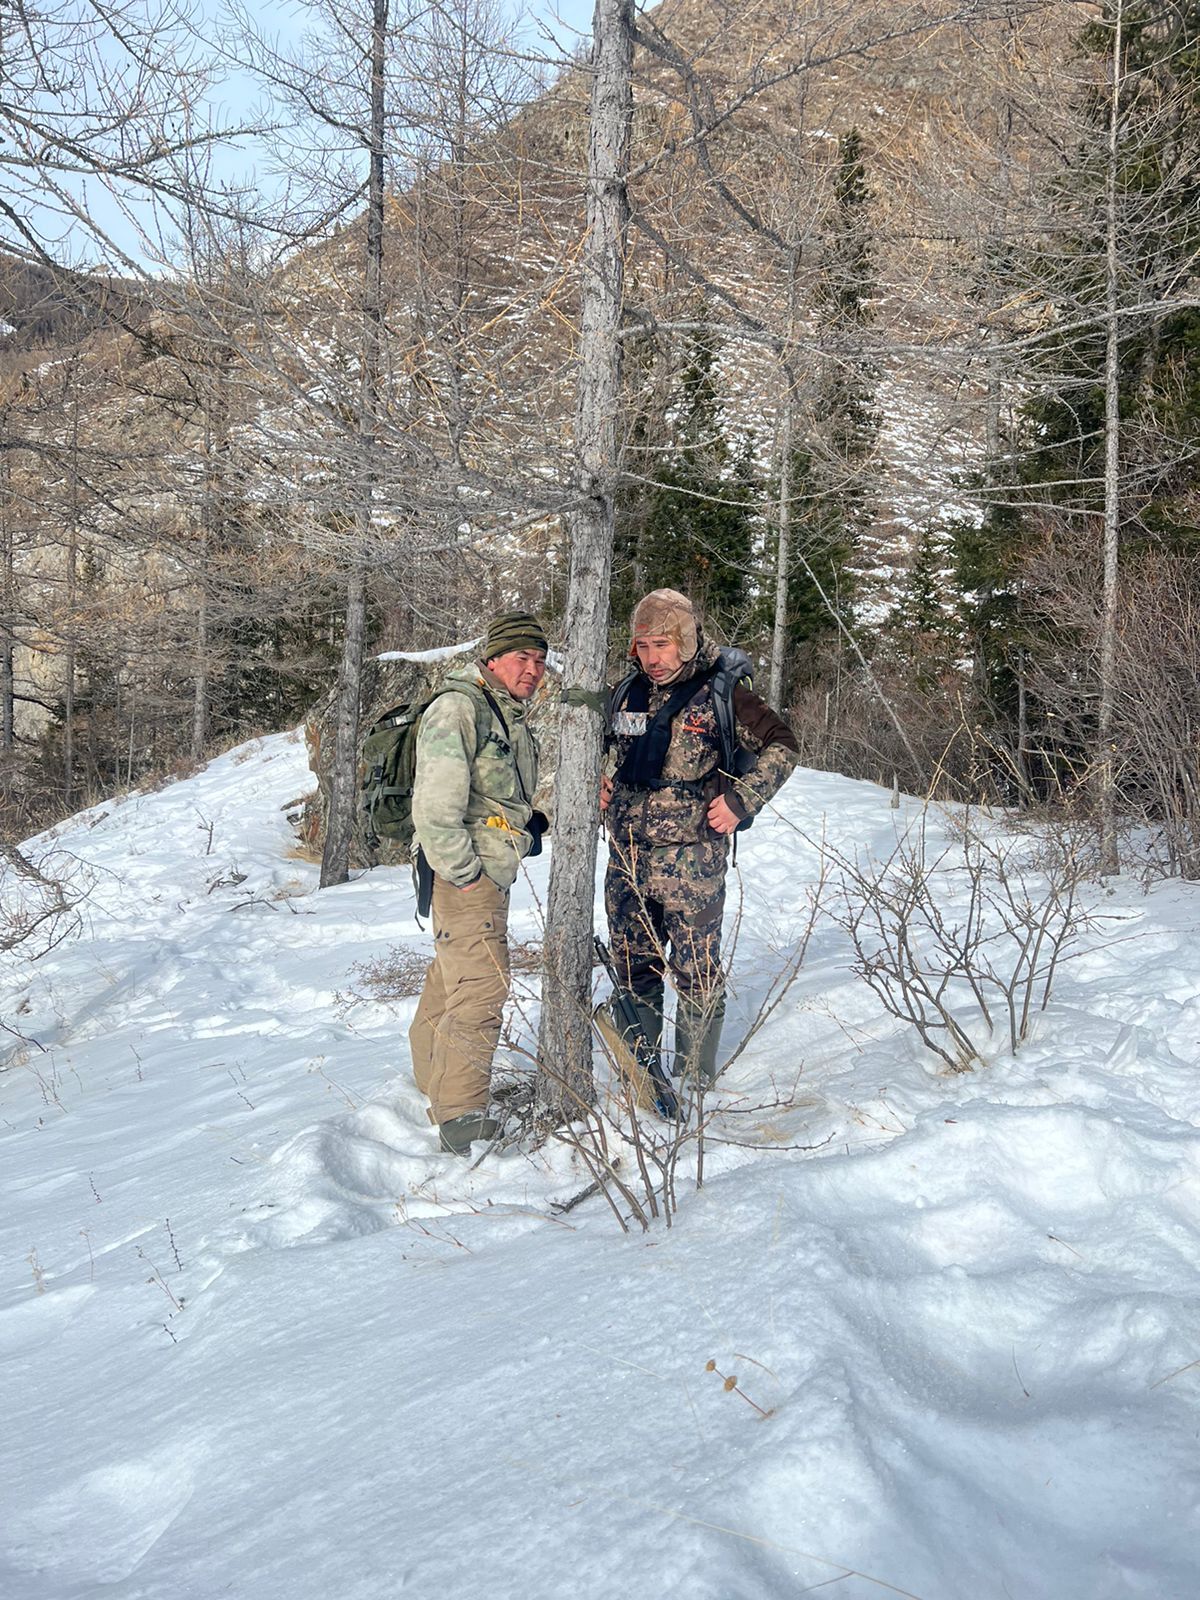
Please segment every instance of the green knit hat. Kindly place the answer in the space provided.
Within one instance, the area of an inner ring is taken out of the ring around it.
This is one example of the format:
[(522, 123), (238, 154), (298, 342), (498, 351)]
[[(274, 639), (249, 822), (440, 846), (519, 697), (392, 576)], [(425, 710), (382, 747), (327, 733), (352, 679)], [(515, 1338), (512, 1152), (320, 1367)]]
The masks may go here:
[(527, 649), (548, 651), (548, 642), (544, 628), (534, 616), (525, 612), (513, 611), (500, 614), (493, 618), (487, 629), (481, 651), (481, 659), (485, 662), (512, 651)]

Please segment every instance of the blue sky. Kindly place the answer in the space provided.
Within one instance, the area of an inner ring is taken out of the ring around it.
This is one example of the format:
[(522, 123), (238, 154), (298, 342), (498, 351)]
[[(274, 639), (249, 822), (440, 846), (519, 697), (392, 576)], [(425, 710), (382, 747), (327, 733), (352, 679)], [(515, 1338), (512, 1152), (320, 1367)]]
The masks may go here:
[[(146, 235), (155, 232), (148, 208), (132, 203), (123, 208), (96, 179), (86, 185), (86, 209), (116, 246), (134, 260), (144, 263), (152, 273), (162, 264), (149, 258), (135, 218), (139, 219)], [(567, 54), (577, 48), (580, 38), (590, 32), (594, 0), (529, 0), (531, 41), (540, 44), (538, 23), (548, 28)], [(227, 74), (214, 88), (209, 105), (228, 126), (250, 118), (263, 92), (250, 74), (232, 63)], [(264, 33), (277, 33), (282, 41), (298, 38), (305, 28), (308, 7), (293, 0), (247, 0), (247, 7)], [(262, 185), (269, 181), (262, 148), (246, 140), (218, 151), (212, 168), (217, 178), (234, 184), (250, 178)], [(75, 225), (61, 242), (76, 262), (96, 261), (99, 250), (82, 225)], [(202, 0), (200, 15), (211, 22), (211, 42), (221, 43), (220, 0)], [(34, 208), (45, 238), (58, 240), (64, 231), (62, 217)]]

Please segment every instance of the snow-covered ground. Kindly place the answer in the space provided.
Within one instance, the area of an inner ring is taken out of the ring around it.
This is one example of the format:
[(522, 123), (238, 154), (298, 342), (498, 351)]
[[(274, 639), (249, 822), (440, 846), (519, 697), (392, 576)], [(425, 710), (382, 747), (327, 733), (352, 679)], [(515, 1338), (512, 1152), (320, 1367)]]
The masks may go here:
[[(438, 1153), (407, 1071), (411, 1001), (364, 1000), (360, 966), (400, 946), (427, 952), (404, 871), (384, 868), (318, 894), (314, 867), (293, 857), (286, 807), (311, 786), (300, 741), (281, 735), (227, 754), (190, 781), (98, 808), (58, 830), (59, 864), (91, 878), (85, 926), (34, 965), (10, 957), (0, 979), (6, 1051), (0, 1082), (0, 1426), (0, 1596), (7, 1599), (479, 1600), (666, 1596), (726, 1600), (807, 1593), (951, 1600), (1191, 1600), (1200, 1590), (1200, 952), (1196, 888), (1089, 890), (1106, 915), (1078, 948), (1026, 1047), (965, 1075), (947, 1075), (852, 972), (844, 933), (820, 921), (798, 978), (722, 1081), (699, 1193), (683, 1180), (675, 1224), (622, 1234), (602, 1196), (555, 1211), (588, 1184), (568, 1149), (490, 1154), (475, 1170)], [(817, 840), (883, 857), (915, 816), (873, 786), (800, 772), (740, 846), (740, 914), (727, 1040), (744, 1033), (806, 924)], [(540, 940), (545, 860), (514, 891), (513, 938)], [(517, 1047), (529, 1038), (532, 979), (522, 978), (512, 1021)]]

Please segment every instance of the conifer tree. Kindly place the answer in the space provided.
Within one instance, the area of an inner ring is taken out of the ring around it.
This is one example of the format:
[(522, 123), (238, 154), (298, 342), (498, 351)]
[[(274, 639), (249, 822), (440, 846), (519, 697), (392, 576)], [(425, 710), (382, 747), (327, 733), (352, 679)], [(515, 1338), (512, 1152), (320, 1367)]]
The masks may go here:
[[(1020, 368), (1025, 391), (1013, 436), (997, 441), (977, 487), (986, 512), (980, 527), (960, 529), (958, 552), (962, 586), (976, 596), (971, 618), (979, 686), (989, 706), (993, 740), (1018, 753), (1031, 741), (1026, 722), (1032, 718), (1045, 770), (1082, 769), (1095, 757), (1111, 762), (1112, 730), (1100, 735), (1112, 701), (1102, 632), (1078, 625), (1089, 606), (1073, 606), (1074, 621), (1065, 625), (1045, 580), (1056, 560), (1098, 586), (1104, 532), (1104, 616), (1114, 616), (1118, 545), (1124, 560), (1139, 549), (1194, 550), (1200, 535), (1192, 486), (1200, 444), (1200, 313), (1193, 303), (1200, 220), (1200, 4), (1166, 7), (1156, 0), (1113, 0), (1084, 30), (1078, 46), (1090, 80), (1074, 106), (1063, 166), (1048, 185), (1037, 247), (1008, 253), (1010, 299), (1039, 306), (1040, 338), (1025, 337)], [(1096, 553), (1092, 577), (1077, 562), (1081, 541)], [(1071, 684), (1079, 684), (1078, 707), (1063, 702)], [(1067, 650), (1074, 649), (1074, 665), (1064, 672)], [(1034, 562), (1042, 581), (1027, 581)]]
[(810, 289), (820, 351), (810, 395), (802, 402), (791, 393), (786, 403), (794, 408), (786, 433), (799, 442), (791, 448), (787, 478), (788, 520), (786, 653), (795, 679), (810, 680), (820, 671), (823, 644), (851, 627), (854, 615), (855, 569), (861, 536), (871, 520), (871, 484), (880, 419), (873, 400), (879, 373), (863, 348), (863, 335), (871, 317), (875, 286), (864, 142), (856, 129), (840, 138), (830, 197), (820, 235), (820, 261)]
[(887, 621), (889, 655), (906, 665), (908, 678), (922, 693), (929, 694), (955, 670), (962, 646), (962, 627), (954, 590), (954, 555), (948, 531), (929, 525), (917, 534), (897, 604)]
[[(718, 334), (708, 326), (686, 334), (679, 375), (667, 406), (667, 419), (657, 419), (644, 412), (635, 425), (639, 467), (623, 492), (615, 553), (614, 612), (619, 619), (648, 590), (668, 586), (689, 594), (703, 615), (721, 632), (731, 637), (741, 627), (748, 601), (755, 532), (755, 501), (752, 465), (745, 450), (738, 451), (724, 430), (716, 379)], [(651, 452), (654, 432), (665, 420), (665, 436), (657, 461)]]

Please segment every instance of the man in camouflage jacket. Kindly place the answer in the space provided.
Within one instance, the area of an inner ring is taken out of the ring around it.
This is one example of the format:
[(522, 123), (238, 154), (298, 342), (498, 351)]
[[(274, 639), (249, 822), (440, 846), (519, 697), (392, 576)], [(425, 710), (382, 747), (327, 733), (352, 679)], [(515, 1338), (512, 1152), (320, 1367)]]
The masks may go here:
[[(790, 728), (742, 681), (731, 692), (738, 751), (732, 772), (722, 771), (722, 750), (712, 689), (721, 651), (704, 640), (690, 600), (666, 588), (646, 596), (633, 611), (630, 654), (638, 669), (624, 693), (609, 692), (610, 762), (601, 797), (609, 841), (605, 894), (611, 945), (618, 973), (634, 998), (645, 1040), (656, 1050), (661, 1040), (665, 975), (668, 965), (677, 994), (675, 1066), (710, 1086), (715, 1079), (724, 1001), (720, 945), (730, 835), (776, 793), (794, 766), (799, 750)], [(683, 698), (668, 727), (655, 734), (655, 716), (678, 693)]]
[(527, 703), (542, 682), (548, 644), (542, 624), (526, 613), (507, 613), (493, 619), (485, 637), (480, 664), (447, 678), (447, 688), (425, 710), (418, 729), (412, 810), (415, 840), (433, 874), (432, 913), (435, 950), (409, 1034), (415, 1081), (430, 1101), (429, 1119), (438, 1125), (442, 1150), (466, 1157), (472, 1140), (494, 1138), (499, 1125), (487, 1115), (491, 1065), (509, 987), (507, 928), (509, 892), (523, 858), (534, 846), (532, 799), (538, 780), (538, 749), (527, 723)]

